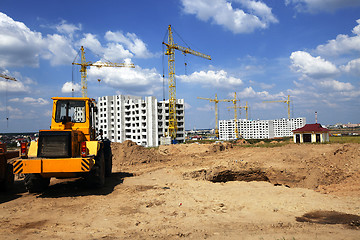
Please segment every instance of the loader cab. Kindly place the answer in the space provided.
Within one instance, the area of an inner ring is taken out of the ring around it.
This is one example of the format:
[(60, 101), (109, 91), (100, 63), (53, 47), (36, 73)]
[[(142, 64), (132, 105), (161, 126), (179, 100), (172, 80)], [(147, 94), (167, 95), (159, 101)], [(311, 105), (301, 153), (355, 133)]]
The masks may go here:
[(60, 97), (53, 97), (53, 109), (51, 126), (51, 130), (74, 130), (82, 132), (85, 136), (86, 140), (90, 141), (95, 139), (95, 116), (97, 112), (96, 104), (94, 99), (88, 98), (80, 98), (74, 97), (70, 98)]

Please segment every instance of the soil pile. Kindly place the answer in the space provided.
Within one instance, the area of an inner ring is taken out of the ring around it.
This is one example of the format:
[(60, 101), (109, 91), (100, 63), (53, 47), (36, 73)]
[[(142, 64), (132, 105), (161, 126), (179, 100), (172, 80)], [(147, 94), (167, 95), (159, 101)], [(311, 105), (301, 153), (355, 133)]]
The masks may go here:
[(16, 179), (14, 187), (8, 192), (0, 195), (0, 239), (48, 239), (177, 239), (181, 238), (196, 239), (312, 239), (359, 239), (360, 155), (360, 144), (289, 144), (282, 146), (278, 144), (252, 145), (228, 144), (219, 142), (214, 144), (182, 144), (149, 148), (141, 147), (130, 141), (112, 144), (113, 158), (113, 174), (106, 179), (105, 186), (100, 189), (91, 189), (84, 187), (82, 179), (63, 179), (51, 182), (49, 187), (44, 193), (30, 194), (26, 192), (23, 181)]
[(201, 144), (197, 143), (187, 144), (165, 145), (163, 145), (159, 146), (159, 153), (163, 155), (181, 156), (188, 155), (199, 154), (203, 154), (219, 152), (227, 150), (233, 147), (234, 146), (230, 143), (224, 142), (225, 143), (219, 142), (215, 142), (217, 143), (207, 144)]
[(122, 143), (112, 143), (111, 145), (113, 157), (113, 167), (114, 171), (120, 171), (125, 166), (141, 164), (157, 162), (166, 160), (158, 153), (157, 149), (153, 148), (145, 148), (142, 146), (140, 146), (133, 142), (129, 140)]
[(205, 180), (214, 182), (241, 181), (267, 181), (276, 186), (298, 187), (311, 189), (323, 193), (332, 193), (338, 195), (360, 195), (360, 152), (358, 144), (347, 144), (343, 145), (339, 144), (323, 145), (303, 145), (289, 144), (283, 147), (266, 148), (247, 148), (237, 147), (233, 150), (227, 153), (226, 160), (220, 159), (213, 162), (211, 166), (184, 173), (185, 178), (194, 178), (198, 180)]

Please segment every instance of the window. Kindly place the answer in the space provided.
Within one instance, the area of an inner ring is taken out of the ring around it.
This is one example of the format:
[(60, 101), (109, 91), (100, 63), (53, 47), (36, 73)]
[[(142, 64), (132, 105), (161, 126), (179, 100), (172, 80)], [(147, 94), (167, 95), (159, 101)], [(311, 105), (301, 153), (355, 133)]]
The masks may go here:
[(59, 100), (57, 101), (56, 110), (55, 121), (58, 123), (63, 121), (77, 123), (83, 123), (86, 121), (85, 106), (85, 101), (64, 100)]

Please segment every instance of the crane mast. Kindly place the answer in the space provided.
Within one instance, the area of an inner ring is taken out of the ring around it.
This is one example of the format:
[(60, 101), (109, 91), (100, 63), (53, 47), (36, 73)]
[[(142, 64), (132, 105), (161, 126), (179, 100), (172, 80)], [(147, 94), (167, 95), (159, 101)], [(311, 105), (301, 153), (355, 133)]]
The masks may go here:
[(246, 120), (248, 120), (248, 112), (249, 106), (248, 108), (248, 103), (246, 100), (246, 105), (245, 106), (241, 106), (238, 108), (244, 108), (246, 112)]
[(173, 34), (170, 24), (168, 27), (168, 43), (162, 42), (167, 48), (165, 53), (168, 57), (168, 70), (169, 78), (168, 82), (169, 88), (169, 122), (167, 136), (171, 137), (171, 139), (176, 139), (177, 131), (176, 105), (176, 90), (175, 67), (175, 49), (180, 51), (185, 54), (190, 54), (201, 57), (206, 59), (211, 60), (211, 56), (192, 50), (192, 49), (180, 46), (174, 43)]
[(239, 98), (238, 100), (237, 98), (236, 91), (234, 94), (234, 99), (230, 100), (233, 102), (234, 106), (232, 107), (227, 107), (230, 108), (234, 108), (234, 120), (235, 128), (234, 126), (235, 136), (237, 140), (239, 138), (239, 134), (237, 120), (238, 119), (237, 114), (237, 110), (238, 108), (240, 109), (241, 107), (237, 107), (237, 103), (238, 101), (240, 102)]
[(176, 108), (176, 91), (175, 70), (175, 52), (174, 41), (172, 35), (171, 25), (169, 25), (168, 28), (168, 39), (167, 50), (165, 54), (166, 55), (168, 55), (168, 70), (169, 78), (168, 82), (169, 88), (169, 119), (168, 132), (167, 134), (173, 139), (177, 138), (176, 137), (177, 129)]
[(215, 94), (215, 98), (214, 99), (208, 98), (197, 97), (198, 99), (207, 100), (211, 102), (214, 102), (215, 104), (215, 133), (217, 138), (219, 138), (218, 123), (218, 103), (221, 102), (230, 102), (233, 100), (231, 99), (219, 99), (217, 98), (217, 94)]
[(79, 65), (81, 66), (80, 70), (81, 74), (81, 83), (82, 97), (87, 97), (87, 67), (94, 66), (99, 67), (97, 68), (106, 67), (126, 67), (133, 68), (135, 67), (134, 64), (125, 63), (121, 63), (101, 62), (96, 62), (94, 63), (89, 61), (88, 63), (86, 60), (85, 55), (85, 51), (83, 46), (81, 46), (81, 63), (77, 63), (73, 62), (72, 64), (75, 65)]
[(229, 108), (233, 108), (234, 110), (234, 118), (235, 128), (234, 128), (236, 140), (237, 139), (239, 138), (239, 130), (237, 122), (238, 119), (237, 114), (237, 109), (241, 109), (244, 108), (246, 112), (246, 120), (248, 120), (248, 112), (249, 106), (248, 108), (248, 103), (246, 100), (246, 105), (244, 106), (237, 106), (237, 102), (241, 102), (240, 101), (236, 96), (236, 91), (234, 94), (234, 99), (230, 101), (232, 101), (234, 105), (233, 107), (227, 107)]
[(288, 112), (288, 119), (289, 119), (291, 118), (290, 113), (290, 95), (288, 95), (287, 100), (281, 100), (267, 101), (263, 101), (263, 103), (275, 103), (280, 102), (285, 103), (287, 104)]

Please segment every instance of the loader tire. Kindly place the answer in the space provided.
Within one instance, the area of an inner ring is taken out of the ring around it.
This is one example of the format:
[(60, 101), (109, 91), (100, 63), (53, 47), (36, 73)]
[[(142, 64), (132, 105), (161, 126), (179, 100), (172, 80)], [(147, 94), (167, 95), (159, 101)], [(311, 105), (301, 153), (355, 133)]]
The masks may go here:
[(111, 176), (112, 170), (112, 157), (113, 157), (111, 149), (111, 143), (108, 139), (107, 141), (104, 141), (104, 151), (105, 169), (105, 177), (107, 177)]
[(6, 171), (4, 180), (0, 183), (0, 191), (5, 191), (9, 189), (10, 189), (14, 182), (13, 165), (11, 164), (7, 164), (6, 167)]
[(88, 176), (86, 178), (89, 187), (94, 188), (101, 188), (105, 183), (105, 163), (103, 150), (100, 150), (95, 158), (95, 164), (90, 171)]
[(39, 174), (26, 174), (24, 180), (26, 189), (31, 193), (40, 193), (42, 192), (49, 186), (50, 182), (50, 178), (44, 178)]

